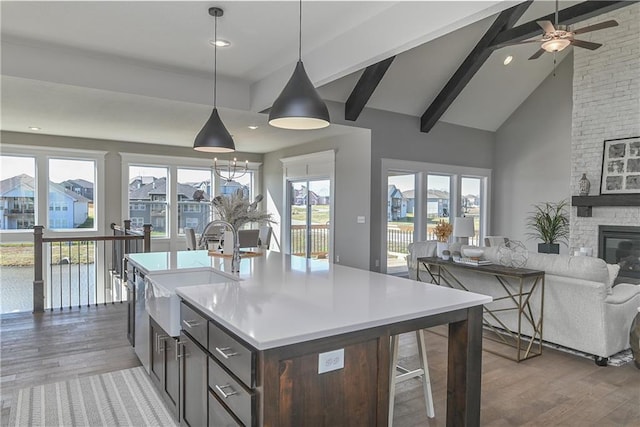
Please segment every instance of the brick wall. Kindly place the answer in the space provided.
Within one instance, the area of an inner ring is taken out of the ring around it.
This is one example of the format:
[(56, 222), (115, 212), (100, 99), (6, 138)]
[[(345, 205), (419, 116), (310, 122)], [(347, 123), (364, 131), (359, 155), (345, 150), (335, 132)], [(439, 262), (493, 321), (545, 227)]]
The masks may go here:
[[(640, 3), (575, 24), (575, 29), (611, 19), (617, 20), (620, 26), (581, 35), (576, 38), (605, 44), (596, 51), (574, 48), (573, 107), (572, 130), (571, 178), (572, 196), (579, 193), (578, 182), (584, 172), (591, 183), (590, 195), (599, 195), (604, 139), (640, 136)], [(640, 207), (593, 207), (593, 217), (587, 218), (577, 217), (576, 207), (571, 209), (570, 253), (581, 246), (592, 247), (597, 252), (598, 225), (640, 225)]]

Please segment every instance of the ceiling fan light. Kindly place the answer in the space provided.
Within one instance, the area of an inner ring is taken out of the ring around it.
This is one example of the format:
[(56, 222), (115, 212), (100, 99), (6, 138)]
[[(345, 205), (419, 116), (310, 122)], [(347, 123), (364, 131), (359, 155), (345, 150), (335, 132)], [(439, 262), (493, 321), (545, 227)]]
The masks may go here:
[(541, 48), (548, 52), (557, 52), (561, 51), (570, 45), (570, 40), (566, 39), (553, 39), (542, 43)]
[(323, 128), (329, 126), (330, 122), (329, 112), (326, 105), (319, 95), (309, 78), (304, 68), (303, 62), (299, 60), (291, 77), (279, 96), (274, 103), (269, 114), (269, 124), (275, 127), (297, 130), (307, 130)]
[(193, 148), (197, 151), (204, 152), (222, 153), (235, 151), (235, 145), (232, 137), (224, 125), (220, 117), (216, 108), (214, 108), (211, 115), (198, 134), (195, 139)]

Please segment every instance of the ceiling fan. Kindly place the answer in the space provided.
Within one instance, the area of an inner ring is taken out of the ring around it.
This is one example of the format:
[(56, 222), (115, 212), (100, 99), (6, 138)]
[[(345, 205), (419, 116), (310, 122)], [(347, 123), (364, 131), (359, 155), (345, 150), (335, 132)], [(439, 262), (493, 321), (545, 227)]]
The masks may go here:
[(552, 53), (561, 51), (570, 45), (588, 49), (595, 50), (602, 46), (602, 44), (575, 39), (574, 36), (607, 28), (618, 26), (618, 22), (614, 20), (610, 20), (573, 30), (567, 25), (558, 25), (558, 0), (556, 0), (555, 19), (555, 26), (551, 21), (545, 20), (536, 22), (544, 31), (543, 36), (539, 39), (523, 41), (515, 44), (534, 43), (541, 43), (540, 49), (527, 59), (531, 60), (536, 59), (546, 52)]

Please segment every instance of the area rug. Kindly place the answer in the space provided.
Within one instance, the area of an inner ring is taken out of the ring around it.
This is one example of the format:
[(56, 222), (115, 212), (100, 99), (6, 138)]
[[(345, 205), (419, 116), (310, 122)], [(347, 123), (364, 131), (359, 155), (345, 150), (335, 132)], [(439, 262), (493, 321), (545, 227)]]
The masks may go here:
[(138, 367), (124, 370), (22, 389), (18, 391), (14, 406), (11, 410), (9, 426), (174, 426), (178, 425), (166, 407), (150, 379), (142, 367)]

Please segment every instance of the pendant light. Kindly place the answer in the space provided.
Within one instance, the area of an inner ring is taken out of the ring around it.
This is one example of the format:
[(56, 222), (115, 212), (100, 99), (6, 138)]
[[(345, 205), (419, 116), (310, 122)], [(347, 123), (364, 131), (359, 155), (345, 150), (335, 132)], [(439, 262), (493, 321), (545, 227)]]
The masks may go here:
[[(214, 43), (214, 75), (213, 98), (213, 110), (209, 118), (195, 138), (193, 149), (197, 151), (222, 153), (235, 151), (235, 145), (232, 137), (224, 125), (219, 115), (216, 107), (217, 83), (217, 44)], [(223, 9), (216, 7), (211, 7), (208, 11), (210, 15), (214, 17), (214, 41), (217, 40), (217, 18), (223, 16)]]
[(269, 114), (269, 124), (276, 127), (288, 129), (305, 130), (323, 128), (330, 125), (330, 119), (328, 109), (311, 82), (304, 68), (301, 58), (302, 20), (302, 0), (299, 1), (299, 58), (293, 73), (291, 77), (272, 107)]

